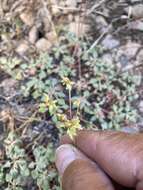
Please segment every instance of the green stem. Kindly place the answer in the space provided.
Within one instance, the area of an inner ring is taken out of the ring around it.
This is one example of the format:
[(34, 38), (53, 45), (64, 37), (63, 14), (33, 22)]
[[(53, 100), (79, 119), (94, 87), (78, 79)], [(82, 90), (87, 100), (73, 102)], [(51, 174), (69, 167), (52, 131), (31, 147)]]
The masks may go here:
[(71, 94), (71, 90), (69, 90), (69, 107), (70, 115), (70, 119), (72, 119), (72, 107)]

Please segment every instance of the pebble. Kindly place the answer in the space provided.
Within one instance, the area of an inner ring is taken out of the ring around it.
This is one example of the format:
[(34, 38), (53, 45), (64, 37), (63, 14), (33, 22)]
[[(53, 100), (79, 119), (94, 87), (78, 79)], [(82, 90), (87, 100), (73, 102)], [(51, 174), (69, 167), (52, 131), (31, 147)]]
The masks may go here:
[(96, 20), (97, 27), (101, 33), (105, 33), (103, 32), (107, 31), (108, 24), (103, 16), (98, 16), (97, 15)]
[(57, 43), (57, 36), (54, 31), (52, 31), (46, 34), (45, 35), (45, 36), (48, 40), (50, 43), (54, 45), (55, 43), (56, 41)]
[(36, 46), (37, 49), (41, 51), (46, 51), (50, 49), (52, 45), (47, 39), (43, 38), (41, 38), (41, 39), (37, 41)]
[(138, 19), (143, 18), (143, 4), (141, 3), (139, 4), (137, 4), (133, 6), (125, 8), (126, 13), (128, 14), (131, 9), (131, 16), (136, 19)]
[(77, 0), (67, 0), (66, 3), (67, 6), (76, 8), (77, 6)]
[(129, 60), (127, 56), (125, 54), (121, 54), (123, 55), (120, 55), (118, 60), (121, 67), (125, 67), (129, 64)]
[(136, 58), (136, 60), (138, 63), (139, 64), (143, 63), (143, 49), (141, 49), (138, 54)]
[(128, 28), (131, 29), (136, 30), (143, 31), (143, 21), (139, 20), (132, 22), (128, 24)]
[(104, 62), (105, 60), (105, 63), (110, 64), (114, 63), (113, 62), (113, 59), (112, 54), (108, 53), (104, 53), (106, 54), (103, 54), (102, 58)]
[(18, 81), (14, 79), (10, 78), (6, 78), (8, 79), (3, 80), (0, 85), (1, 88), (2, 86), (3, 90), (3, 95), (6, 97), (11, 97), (15, 95), (17, 93), (16, 88), (18, 84)]
[(27, 42), (26, 41), (22, 41), (24, 42), (21, 42), (19, 46), (17, 47), (15, 51), (20, 55), (23, 55), (28, 51), (29, 47)]
[(114, 49), (112, 48), (116, 48), (120, 45), (120, 41), (113, 37), (112, 35), (108, 34), (103, 40), (101, 43), (101, 45), (102, 45), (104, 49), (109, 50)]
[(137, 3), (138, 2), (139, 3), (143, 0), (131, 0), (131, 3)]
[(20, 18), (23, 22), (25, 24), (29, 26), (32, 26), (34, 23), (34, 17), (32, 13), (30, 12), (26, 13), (28, 12), (22, 12), (24, 13), (20, 14)]
[(33, 26), (29, 32), (29, 42), (33, 44), (37, 41), (38, 37), (38, 31), (36, 26)]
[(135, 42), (129, 41), (128, 41), (126, 45), (120, 47), (120, 49), (118, 51), (118, 56), (120, 57), (122, 55), (126, 55), (127, 59), (129, 60), (135, 57), (137, 52), (140, 47), (140, 44)]
[(72, 14), (69, 14), (68, 17), (69, 22), (72, 22), (74, 17), (73, 16)]
[(61, 12), (59, 8), (55, 6), (53, 6), (51, 10), (52, 10), (52, 15), (55, 15), (56, 16), (60, 14)]
[(141, 101), (140, 102), (138, 107), (140, 112), (143, 113), (143, 100)]

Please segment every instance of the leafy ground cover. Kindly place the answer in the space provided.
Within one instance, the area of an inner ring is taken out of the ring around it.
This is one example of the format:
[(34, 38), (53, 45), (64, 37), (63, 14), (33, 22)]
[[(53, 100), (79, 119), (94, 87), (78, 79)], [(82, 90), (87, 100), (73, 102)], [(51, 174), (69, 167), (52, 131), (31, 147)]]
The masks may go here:
[[(119, 130), (125, 126), (130, 126), (136, 124), (141, 118), (136, 105), (141, 96), (140, 89), (142, 78), (139, 74), (128, 69), (123, 69), (109, 57), (111, 53), (117, 59), (128, 66), (132, 63), (131, 56), (137, 52), (136, 47), (141, 47), (136, 43), (130, 43), (130, 46), (119, 48), (115, 54), (114, 50), (121, 43), (106, 31), (107, 25), (106, 20), (111, 21), (110, 25), (124, 24), (120, 17), (123, 13), (121, 7), (126, 5), (115, 3), (112, 0), (108, 2), (104, 1), (91, 2), (92, 7), (87, 10), (87, 15), (85, 13), (86, 2), (78, 1), (53, 1), (53, 4), (49, 1), (28, 1), (24, 0), (22, 4), (19, 0), (12, 5), (12, 1), (5, 7), (7, 1), (2, 1), (3, 12), (0, 11), (1, 20), (0, 27), (0, 43), (1, 47), (0, 52), (0, 111), (0, 188), (10, 190), (24, 190), (28, 189), (37, 190), (60, 190), (60, 185), (54, 163), (54, 150), (58, 145), (60, 135), (68, 133), (73, 140), (78, 129), (84, 128), (98, 130), (109, 130), (107, 129)], [(96, 35), (90, 33), (87, 35), (84, 30), (87, 26), (84, 21), (86, 16), (89, 15), (93, 17), (90, 22), (92, 21), (91, 26), (95, 24), (92, 13), (97, 14), (96, 21), (97, 25), (93, 27), (93, 32), (96, 27)], [(106, 35), (101, 45), (96, 44)], [(108, 59), (103, 59), (104, 55), (108, 55)], [(95, 42), (94, 37), (100, 34)], [(28, 5), (29, 9), (23, 9)], [(114, 13), (113, 19), (110, 13)], [(122, 38), (126, 36), (122, 34)], [(111, 50), (110, 54), (107, 50)]]
[[(7, 73), (19, 81), (22, 96), (33, 99), (36, 105), (37, 110), (32, 119), (31, 116), (31, 123), (35, 122), (35, 119), (38, 114), (39, 120), (43, 118), (51, 125), (58, 129), (60, 134), (67, 132), (70, 136), (73, 139), (78, 129), (84, 128), (101, 129), (103, 130), (108, 129), (120, 129), (122, 126), (131, 124), (136, 122), (138, 118), (137, 110), (134, 108), (133, 103), (138, 97), (136, 90), (139, 85), (141, 80), (139, 76), (131, 76), (128, 71), (124, 72), (120, 70), (112, 63), (107, 63), (101, 59), (102, 49), (98, 47), (94, 48), (91, 48), (91, 42), (86, 39), (82, 39), (78, 38), (73, 34), (69, 32), (62, 32), (59, 38), (59, 44), (53, 47), (49, 53), (42, 53), (35, 59), (31, 59), (30, 63), (22, 62), (17, 58), (9, 58), (1, 57), (0, 60), (1, 68)], [(33, 187), (45, 190), (48, 189), (56, 189), (60, 188), (52, 182), (58, 179), (55, 170), (52, 165), (53, 160), (53, 149), (50, 144), (38, 144), (40, 138), (38, 135), (34, 140), (26, 137), (25, 127), (21, 126), (12, 132), (9, 132), (3, 140), (4, 152), (2, 159), (1, 170), (1, 184), (4, 189), (11, 189), (18, 190)], [(26, 146), (24, 144), (27, 138)]]

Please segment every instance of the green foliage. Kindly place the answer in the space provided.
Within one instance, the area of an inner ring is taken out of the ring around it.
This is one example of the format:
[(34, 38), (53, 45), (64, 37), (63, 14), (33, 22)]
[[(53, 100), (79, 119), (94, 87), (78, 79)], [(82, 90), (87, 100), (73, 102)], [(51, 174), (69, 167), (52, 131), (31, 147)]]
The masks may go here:
[[(114, 128), (118, 129), (125, 124), (136, 122), (137, 116), (138, 115), (136, 110), (132, 104), (134, 100), (138, 98), (138, 94), (136, 92), (136, 88), (140, 83), (140, 76), (133, 76), (127, 72), (122, 72), (117, 69), (114, 63), (107, 63), (103, 61), (100, 57), (101, 52), (99, 48), (94, 48), (89, 51), (90, 43), (85, 40), (81, 40), (77, 39), (74, 35), (68, 33), (63, 36), (60, 39), (59, 45), (53, 48), (49, 54), (45, 53), (40, 55), (40, 57), (30, 63), (32, 64), (27, 65), (27, 69), (33, 74), (28, 80), (27, 84), (23, 87), (23, 91), (26, 96), (31, 95), (35, 98), (43, 102), (44, 95), (46, 94), (50, 97), (56, 101), (57, 108), (59, 113), (62, 113), (69, 117), (69, 111), (71, 108), (74, 116), (75, 109), (74, 107), (70, 108), (69, 102), (69, 98), (68, 89), (67, 92), (61, 82), (63, 77), (68, 77), (75, 83), (72, 85), (71, 96), (72, 94), (71, 101), (74, 101), (74, 99), (80, 99), (80, 106), (79, 111), (81, 114), (82, 120), (86, 120), (88, 122), (82, 122), (82, 126), (87, 126), (87, 123), (93, 124), (104, 129)], [(48, 106), (42, 104), (40, 111), (45, 112), (48, 110)]]
[[(53, 167), (53, 168), (49, 170), (54, 160), (54, 150), (51, 144), (50, 144), (46, 147), (39, 145), (37, 146), (33, 144), (30, 154), (26, 152), (26, 148), (24, 145), (24, 141), (17, 135), (13, 132), (10, 132), (6, 138), (5, 138), (3, 143), (4, 145), (4, 152), (3, 159), (1, 159), (0, 168), (0, 185), (3, 189), (18, 190), (23, 190), (28, 187), (29, 183), (31, 183), (31, 188), (33, 183), (34, 184), (42, 190), (48, 190), (52, 189), (55, 190), (59, 187), (52, 187), (51, 184), (52, 180), (57, 178), (57, 174), (56, 174), (54, 166)], [(30, 155), (34, 155), (32, 159)]]
[[(140, 83), (140, 76), (134, 76), (127, 72), (122, 72), (117, 69), (115, 63), (107, 63), (102, 60), (101, 55), (102, 53), (100, 48), (96, 48), (90, 49), (90, 42), (76, 38), (73, 34), (63, 32), (59, 38), (59, 44), (53, 47), (49, 53), (43, 53), (38, 57), (27, 64), (25, 63), (19, 65), (19, 75), (27, 77), (22, 79), (25, 80), (25, 85), (22, 86), (22, 90), (25, 96), (31, 96), (40, 103), (40, 113), (49, 112), (57, 126), (57, 120), (54, 116), (55, 111), (62, 114), (65, 114), (67, 118), (71, 118), (75, 116), (76, 111), (74, 106), (71, 107), (71, 103), (76, 99), (80, 99), (80, 107), (78, 108), (79, 118), (82, 122), (82, 126), (86, 127), (96, 125), (100, 128), (105, 129), (113, 128), (118, 129), (124, 125), (129, 123), (136, 122), (138, 114), (136, 110), (133, 106), (133, 102), (138, 98), (138, 94), (136, 92), (136, 88)], [(63, 78), (66, 78), (73, 83), (70, 87), (70, 91), (68, 86), (64, 87), (65, 80), (62, 85)], [(49, 96), (51, 101), (50, 106), (45, 103), (45, 95)], [(12, 61), (15, 62), (14, 67), (15, 69), (15, 63), (17, 66), (17, 61)], [(69, 98), (69, 91), (71, 96)], [(70, 104), (68, 103), (70, 98)]]
[(0, 60), (0, 69), (4, 70), (4, 71), (10, 75), (15, 79), (17, 80), (21, 80), (22, 78), (22, 70), (21, 70), (18, 68), (17, 68), (21, 63), (21, 61), (17, 58), (16, 57), (12, 58), (1, 57)]
[[(58, 127), (59, 127), (61, 132), (66, 131), (72, 139), (81, 127), (107, 129), (118, 129), (125, 125), (136, 122), (138, 115), (137, 110), (134, 108), (133, 103), (138, 97), (136, 89), (140, 84), (141, 78), (138, 76), (132, 75), (128, 72), (123, 72), (117, 69), (115, 63), (107, 63), (102, 60), (102, 53), (99, 47), (92, 49), (90, 47), (90, 42), (76, 38), (72, 33), (63, 32), (59, 38), (59, 43), (53, 47), (49, 53), (43, 53), (36, 58), (31, 60), (30, 63), (23, 63), (16, 58), (8, 59), (4, 57), (0, 57), (0, 67), (6, 72), (16, 79), (22, 81), (22, 91), (25, 96), (30, 96), (35, 99), (39, 106), (39, 111), (44, 118), (48, 120)], [(41, 190), (60, 190), (59, 186), (54, 185), (57, 178), (53, 164), (53, 148), (50, 144), (47, 148), (41, 145), (37, 146), (33, 145), (29, 155), (26, 150), (22, 139), (11, 132), (4, 141), (5, 149), (5, 154), (0, 165), (0, 185), (3, 189), (1, 190), (23, 190), (28, 188), (28, 178)]]

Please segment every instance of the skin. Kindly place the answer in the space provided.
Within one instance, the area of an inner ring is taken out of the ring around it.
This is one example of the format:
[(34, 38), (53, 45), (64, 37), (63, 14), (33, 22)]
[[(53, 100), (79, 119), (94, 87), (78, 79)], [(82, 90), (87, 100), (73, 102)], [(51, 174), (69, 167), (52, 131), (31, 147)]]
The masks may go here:
[(85, 189), (92, 190), (125, 190), (130, 189), (143, 190), (143, 134), (129, 134), (122, 132), (115, 132), (111, 131), (97, 132), (82, 130), (77, 135), (73, 142), (66, 136), (61, 139), (61, 144), (71, 144), (84, 156), (80, 156), (73, 160), (65, 169), (62, 175), (62, 182), (63, 190), (87, 190)]

